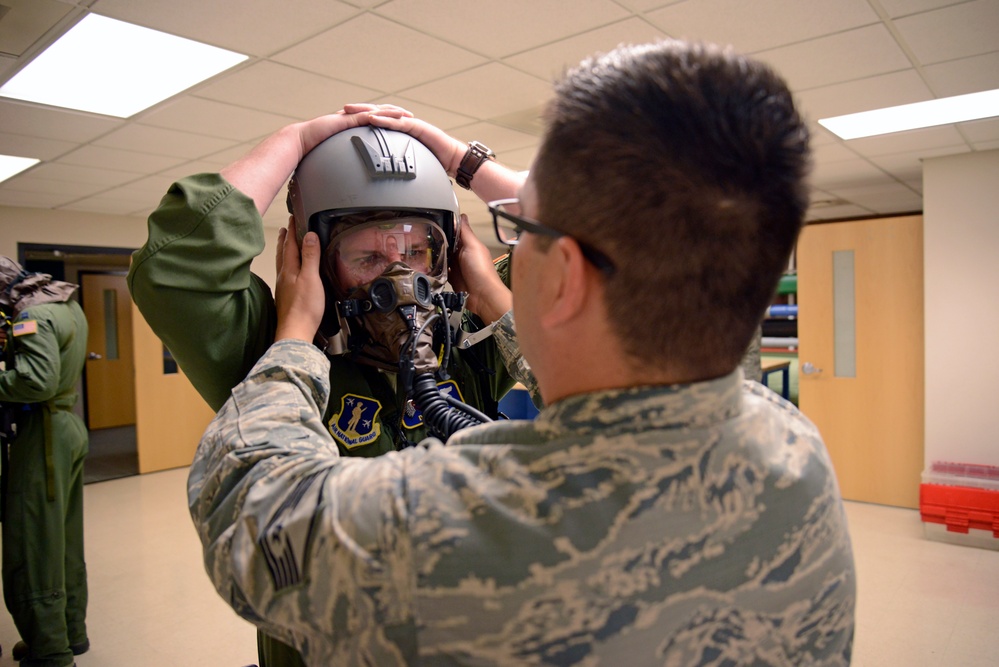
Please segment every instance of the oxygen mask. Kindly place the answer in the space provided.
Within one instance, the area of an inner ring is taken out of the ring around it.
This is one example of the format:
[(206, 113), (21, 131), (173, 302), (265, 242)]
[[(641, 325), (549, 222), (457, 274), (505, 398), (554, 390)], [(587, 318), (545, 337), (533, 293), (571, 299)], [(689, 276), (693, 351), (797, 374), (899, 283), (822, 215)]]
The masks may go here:
[(447, 273), (447, 245), (443, 230), (429, 219), (417, 217), (395, 217), (387, 220), (376, 220), (350, 226), (331, 238), (327, 253), (327, 267), (333, 274), (339, 297), (338, 308), (348, 325), (348, 340), (356, 359), (360, 362), (395, 371), (403, 364), (419, 373), (436, 371), (439, 364), (434, 348), (434, 323), (442, 310), (439, 304)]

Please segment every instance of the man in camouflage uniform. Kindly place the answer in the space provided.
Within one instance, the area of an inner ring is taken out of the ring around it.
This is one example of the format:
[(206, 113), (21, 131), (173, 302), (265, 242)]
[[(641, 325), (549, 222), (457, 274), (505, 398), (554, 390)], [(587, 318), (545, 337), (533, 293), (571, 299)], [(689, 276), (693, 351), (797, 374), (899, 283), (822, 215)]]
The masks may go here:
[[(48, 274), (25, 272), (19, 264), (6, 257), (0, 257), (0, 307), (12, 320), (0, 334), (4, 347), (5, 370), (0, 371), (0, 401), (17, 426), (9, 445), (9, 461), (4, 459), (3, 530), (3, 589), (5, 602), (22, 639), (13, 647), (12, 656), (25, 667), (61, 667), (74, 664), (74, 656), (89, 649), (86, 624), (88, 594), (84, 550), (83, 477), (88, 438), (86, 427), (72, 409), (78, 398), (76, 387), (85, 365), (88, 327), (83, 311), (73, 296), (78, 286), (52, 279)], [(3, 439), (3, 457), (7, 458), (7, 434)]]
[[(542, 145), (517, 201), (491, 204), (499, 239), (518, 246), (512, 257), (514, 314), (503, 314), (493, 335), (512, 366), (522, 350), (546, 406), (534, 422), (495, 422), (460, 431), (448, 439), (370, 459), (343, 459), (321, 421), (330, 391), (327, 358), (310, 343), (322, 317), (319, 242), (313, 234), (285, 237), (278, 285), (276, 341), (232, 394), (201, 442), (188, 480), (191, 512), (204, 546), (206, 567), (220, 594), (239, 614), (301, 649), (309, 665), (847, 665), (851, 657), (856, 581), (849, 538), (833, 468), (815, 427), (787, 401), (743, 376), (739, 366), (794, 244), (807, 206), (808, 133), (784, 83), (768, 66), (710, 47), (673, 41), (619, 49), (583, 63), (557, 84)], [(373, 112), (370, 123), (411, 132), (441, 157), (461, 152), (457, 141), (418, 120)]]
[[(289, 202), (302, 237), (309, 228), (324, 235), (324, 255), (342, 257), (341, 249), (351, 240), (371, 241), (372, 234), (391, 244), (411, 237), (411, 246), (377, 256), (363, 254), (364, 271), (353, 264), (326, 272), (328, 297), (317, 295), (317, 304), (328, 304), (326, 322), (320, 332), (330, 357), (330, 398), (323, 422), (343, 456), (372, 457), (417, 443), (431, 433), (422, 413), (414, 407), (402, 382), (397, 381), (399, 356), (373, 358), (367, 346), (356, 349), (344, 341), (346, 328), (335, 318), (336, 303), (395, 267), (418, 269), (441, 286), (445, 279), (468, 294), (467, 313), (461, 326), (470, 331), (493, 322), (509, 308), (507, 288), (482, 289), (498, 276), (490, 255), (469, 229), (462, 231), (455, 193), (444, 167), (434, 154), (405, 133), (365, 127), (370, 110), (400, 117), (409, 113), (392, 106), (350, 105), (342, 112), (285, 127), (218, 174), (197, 174), (175, 182), (149, 219), (149, 241), (134, 254), (128, 277), (130, 293), (146, 319), (209, 405), (217, 411), (274, 339), (276, 316), (270, 288), (250, 270), (250, 262), (264, 249), (262, 215), (293, 173)], [(513, 384), (493, 340), (487, 336), (473, 347), (452, 350), (441, 389), (482, 411), (491, 412)], [(293, 649), (258, 634), (260, 667), (294, 667), (303, 663)], [(430, 262), (417, 234), (389, 233), (406, 225), (416, 229), (434, 229), (440, 247)], [(518, 177), (498, 169), (485, 187), (500, 188)], [(393, 172), (398, 160), (405, 163), (405, 174)], [(465, 185), (482, 188), (478, 176)], [(383, 161), (371, 161), (368, 146)], [(494, 305), (489, 298), (495, 293), (501, 302)], [(479, 172), (489, 175), (491, 164)]]

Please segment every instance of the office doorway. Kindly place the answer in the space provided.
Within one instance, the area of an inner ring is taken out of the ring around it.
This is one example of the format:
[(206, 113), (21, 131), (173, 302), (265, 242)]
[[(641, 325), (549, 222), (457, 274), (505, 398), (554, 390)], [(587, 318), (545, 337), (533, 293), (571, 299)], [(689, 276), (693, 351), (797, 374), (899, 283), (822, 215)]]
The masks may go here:
[(133, 249), (121, 248), (18, 243), (18, 260), (27, 271), (48, 273), (55, 279), (82, 285), (76, 294), (87, 317), (90, 328), (87, 364), (77, 389), (81, 398), (74, 409), (88, 427), (90, 443), (84, 467), (85, 484), (139, 474), (135, 416), (134, 364), (132, 348), (131, 302), (124, 282)]

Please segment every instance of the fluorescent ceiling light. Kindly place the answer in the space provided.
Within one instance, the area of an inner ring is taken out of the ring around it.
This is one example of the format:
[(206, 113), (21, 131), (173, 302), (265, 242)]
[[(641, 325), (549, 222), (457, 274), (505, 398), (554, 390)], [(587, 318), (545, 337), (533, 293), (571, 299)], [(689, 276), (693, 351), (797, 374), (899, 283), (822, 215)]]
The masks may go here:
[(819, 120), (818, 123), (841, 138), (846, 140), (922, 128), (999, 116), (999, 89), (880, 109)]
[(4, 155), (0, 155), (0, 183), (40, 162), (40, 159)]
[(0, 96), (55, 106), (126, 118), (245, 60), (248, 56), (90, 13), (0, 88)]

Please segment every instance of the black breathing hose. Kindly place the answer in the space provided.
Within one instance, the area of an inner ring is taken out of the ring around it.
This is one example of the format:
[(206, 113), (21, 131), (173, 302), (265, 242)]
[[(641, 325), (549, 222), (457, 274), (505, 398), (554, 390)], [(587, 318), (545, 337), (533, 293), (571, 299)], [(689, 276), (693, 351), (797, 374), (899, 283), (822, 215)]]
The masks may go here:
[(462, 429), (477, 425), (484, 422), (457, 408), (450, 406), (447, 400), (438, 388), (432, 373), (421, 373), (414, 378), (413, 385), (412, 399), (416, 407), (420, 409), (426, 422), (445, 439), (454, 433)]

